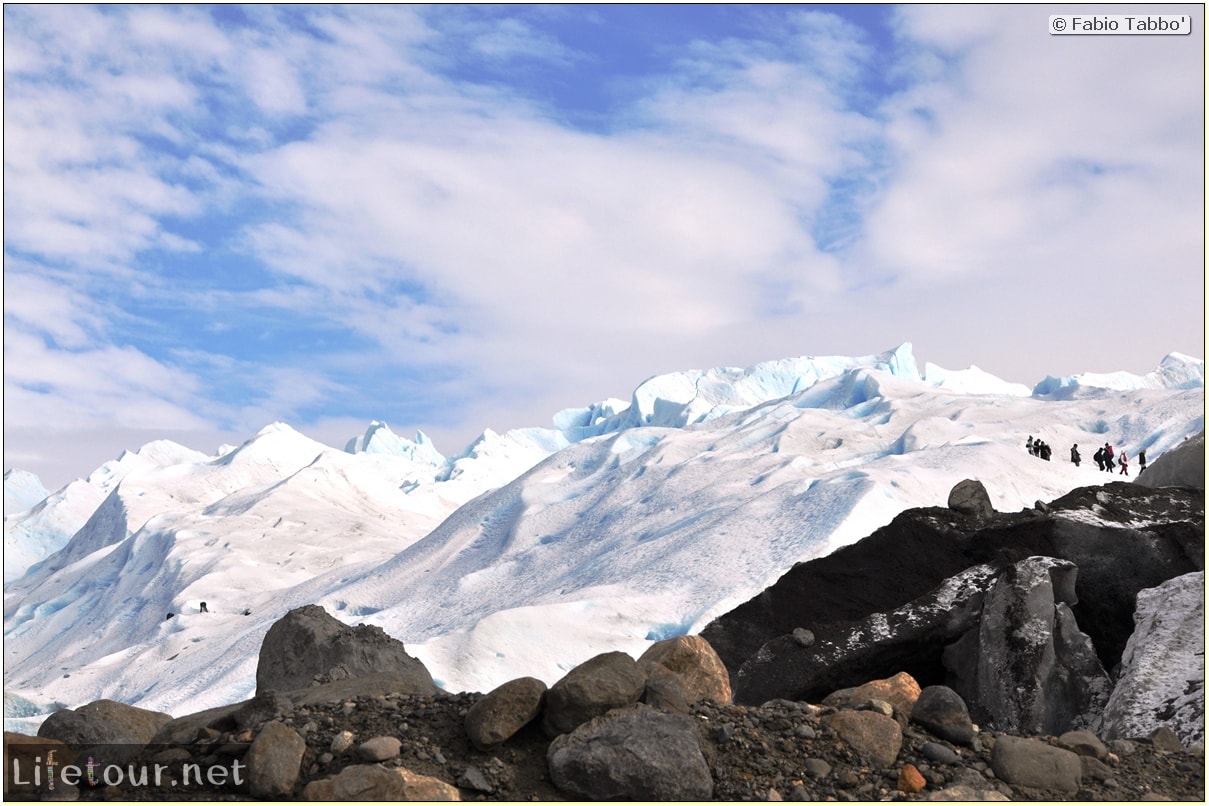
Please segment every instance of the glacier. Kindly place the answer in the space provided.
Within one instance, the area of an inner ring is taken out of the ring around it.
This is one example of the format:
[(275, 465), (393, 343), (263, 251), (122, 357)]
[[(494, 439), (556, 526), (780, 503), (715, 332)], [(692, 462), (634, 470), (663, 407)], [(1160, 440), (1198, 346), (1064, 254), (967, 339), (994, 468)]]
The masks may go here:
[(654, 639), (692, 632), (772, 584), (788, 567), (864, 537), (908, 507), (943, 504), (952, 485), (966, 477), (982, 479), (998, 509), (1012, 510), (1108, 479), (1093, 467), (1042, 461), (1024, 451), (1025, 436), (1041, 436), (1057, 449), (1110, 441), (1133, 453), (1144, 444), (1152, 460), (1204, 427), (1203, 364), (1186, 357), (1166, 358), (1159, 371), (1127, 383), (1120, 377), (1075, 376), (1056, 394), (1004, 382), (976, 368), (951, 372), (927, 363), (921, 373), (909, 344), (873, 356), (802, 358), (657, 376), (637, 385), (628, 404), (617, 398), (557, 413), (550, 427), (485, 433), (459, 454), (444, 458), (421, 432), (412, 442), (378, 421), (340, 450), (316, 443), (282, 422), (269, 425), (242, 445), (207, 455), (170, 443), (153, 443), (62, 489), (6, 522), (6, 543), (53, 526), (67, 541), (5, 586), (6, 721), (26, 731), (55, 706), (109, 698), (177, 714), (250, 697), (260, 642), (270, 625), (291, 608), (317, 602), (346, 623), (373, 623), (403, 641), (447, 690), (488, 690), (503, 681), (528, 674), (552, 683), (570, 667), (604, 650), (640, 653)]

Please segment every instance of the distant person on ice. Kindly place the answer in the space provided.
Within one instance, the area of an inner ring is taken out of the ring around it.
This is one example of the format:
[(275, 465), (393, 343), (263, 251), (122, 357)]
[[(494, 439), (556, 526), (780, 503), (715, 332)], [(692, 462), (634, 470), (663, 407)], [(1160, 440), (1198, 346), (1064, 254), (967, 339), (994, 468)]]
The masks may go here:
[(1071, 461), (1077, 468), (1080, 464), (1081, 458), (1078, 451), (1078, 447), (1077, 443), (1072, 445), (1071, 451), (1070, 453)]
[(1121, 466), (1120, 474), (1128, 476), (1127, 461), (1127, 454), (1123, 452), (1120, 456), (1120, 468)]
[(1099, 447), (1093, 456), (1094, 460), (1097, 464), (1099, 471), (1104, 471), (1105, 470), (1103, 449)]
[(1026, 444), (1026, 451), (1031, 455), (1035, 455), (1033, 436), (1029, 435)]
[(206, 602), (202, 601), (201, 603), (200, 601), (200, 612), (203, 613), (207, 613), (208, 611)]
[(1145, 449), (1141, 449), (1138, 453), (1139, 471), (1140, 476), (1146, 468), (1146, 458)]
[(1104, 449), (1105, 467), (1107, 472), (1111, 473), (1115, 467), (1114, 456), (1114, 451), (1110, 443), (1105, 443)]

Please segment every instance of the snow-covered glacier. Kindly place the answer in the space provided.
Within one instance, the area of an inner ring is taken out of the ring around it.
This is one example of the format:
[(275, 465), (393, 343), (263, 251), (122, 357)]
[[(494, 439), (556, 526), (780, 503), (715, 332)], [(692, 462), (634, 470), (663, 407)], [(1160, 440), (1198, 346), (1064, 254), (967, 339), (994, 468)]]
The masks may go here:
[[(161, 442), (134, 454), (41, 502), (42, 519), (61, 508), (79, 522), (67, 544), (5, 587), (6, 687), (27, 723), (56, 701), (75, 705), (105, 697), (177, 713), (238, 700), (252, 693), (259, 642), (271, 624), (292, 607), (317, 602), (348, 623), (373, 623), (401, 639), (450, 690), (485, 690), (521, 674), (552, 681), (589, 656), (612, 648), (639, 654), (652, 640), (693, 631), (766, 587), (792, 565), (861, 538), (908, 507), (943, 504), (957, 480), (980, 478), (998, 509), (1017, 509), (1108, 478), (1063, 460), (1066, 447), (1111, 442), (1130, 452), (1144, 444), (1152, 460), (1204, 426), (1203, 367), (1157, 374), (1168, 386), (1089, 387), (1090, 375), (1072, 383), (1082, 394), (1033, 393), (978, 370), (919, 369), (909, 344), (875, 356), (804, 358), (658, 376), (637, 386), (628, 403), (616, 398), (556, 414), (551, 427), (485, 433), (464, 451), (447, 459), (421, 434), (407, 441), (378, 421), (340, 450), (314, 442), (283, 423), (268, 426), (242, 446), (207, 455)], [(1030, 434), (1054, 445), (1056, 461), (1044, 462), (1023, 450)]]

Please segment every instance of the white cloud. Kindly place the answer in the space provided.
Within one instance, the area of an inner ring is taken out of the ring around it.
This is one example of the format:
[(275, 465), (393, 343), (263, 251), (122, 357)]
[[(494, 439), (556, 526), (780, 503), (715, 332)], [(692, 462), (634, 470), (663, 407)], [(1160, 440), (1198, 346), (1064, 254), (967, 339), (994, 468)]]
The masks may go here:
[[(453, 434), (546, 422), (555, 409), (620, 394), (651, 373), (808, 353), (870, 354), (910, 339), (920, 355), (943, 365), (978, 364), (1013, 380), (1039, 381), (1038, 354), (1052, 360), (1042, 371), (1150, 370), (1166, 349), (1198, 350), (1183, 341), (1204, 329), (1203, 284), (1203, 37), (1049, 37), (1044, 8), (907, 7), (896, 12), (899, 61), (884, 78), (899, 90), (879, 106), (867, 96), (874, 47), (862, 32), (831, 14), (756, 10), (776, 18), (748, 37), (695, 42), (666, 74), (640, 78), (613, 96), (634, 98), (594, 134), (575, 129), (524, 88), (454, 81), (452, 41), (495, 63), (579, 65), (588, 61), (543, 30), (541, 16), (402, 7), (247, 7), (226, 23), (195, 7), (11, 7), (6, 7), (6, 259), (30, 262), (6, 289), (6, 378), (14, 432), (51, 413), (65, 426), (175, 426), (212, 432), (323, 410), (326, 401), (353, 394), (349, 367), (366, 367), (365, 398), (381, 393), (376, 376), (434, 372), (424, 403), (442, 411), (443, 451), (460, 450)], [(141, 343), (92, 297), (169, 300), (174, 293), (151, 249), (247, 263), (255, 281), (192, 292), (196, 303), (292, 316), (372, 347), (354, 360), (345, 342), (318, 349), (303, 365), (261, 369), (257, 357), (219, 354), (204, 341), (169, 353)], [(1089, 321), (1125, 303), (1167, 311), (1144, 339)], [(1090, 354), (1119, 360), (1094, 368), (1076, 360)], [(428, 424), (381, 412), (405, 430)], [(205, 217), (216, 211), (230, 217), (216, 230)]]

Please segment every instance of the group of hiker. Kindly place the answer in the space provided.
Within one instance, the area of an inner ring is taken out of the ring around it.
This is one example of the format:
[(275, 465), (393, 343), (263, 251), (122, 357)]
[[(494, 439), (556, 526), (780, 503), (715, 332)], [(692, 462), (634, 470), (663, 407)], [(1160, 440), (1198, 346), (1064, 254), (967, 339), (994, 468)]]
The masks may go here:
[(1030, 434), (1026, 443), (1026, 449), (1030, 454), (1049, 461), (1051, 457), (1051, 448), (1039, 438), (1035, 440)]
[[(1117, 460), (1119, 457), (1119, 474), (1128, 476), (1128, 457), (1123, 451), (1118, 458), (1112, 445), (1106, 442), (1104, 446), (1098, 449), (1092, 457), (1101, 471), (1112, 473), (1117, 466)], [(1030, 454), (1046, 460), (1050, 460), (1051, 452), (1050, 446), (1039, 438), (1035, 439), (1029, 434), (1026, 444), (1026, 449)], [(1070, 448), (1070, 460), (1076, 467), (1080, 466), (1081, 458), (1077, 443)], [(1146, 469), (1146, 460), (1145, 449), (1140, 449), (1137, 455), (1139, 466), (1139, 474)]]

